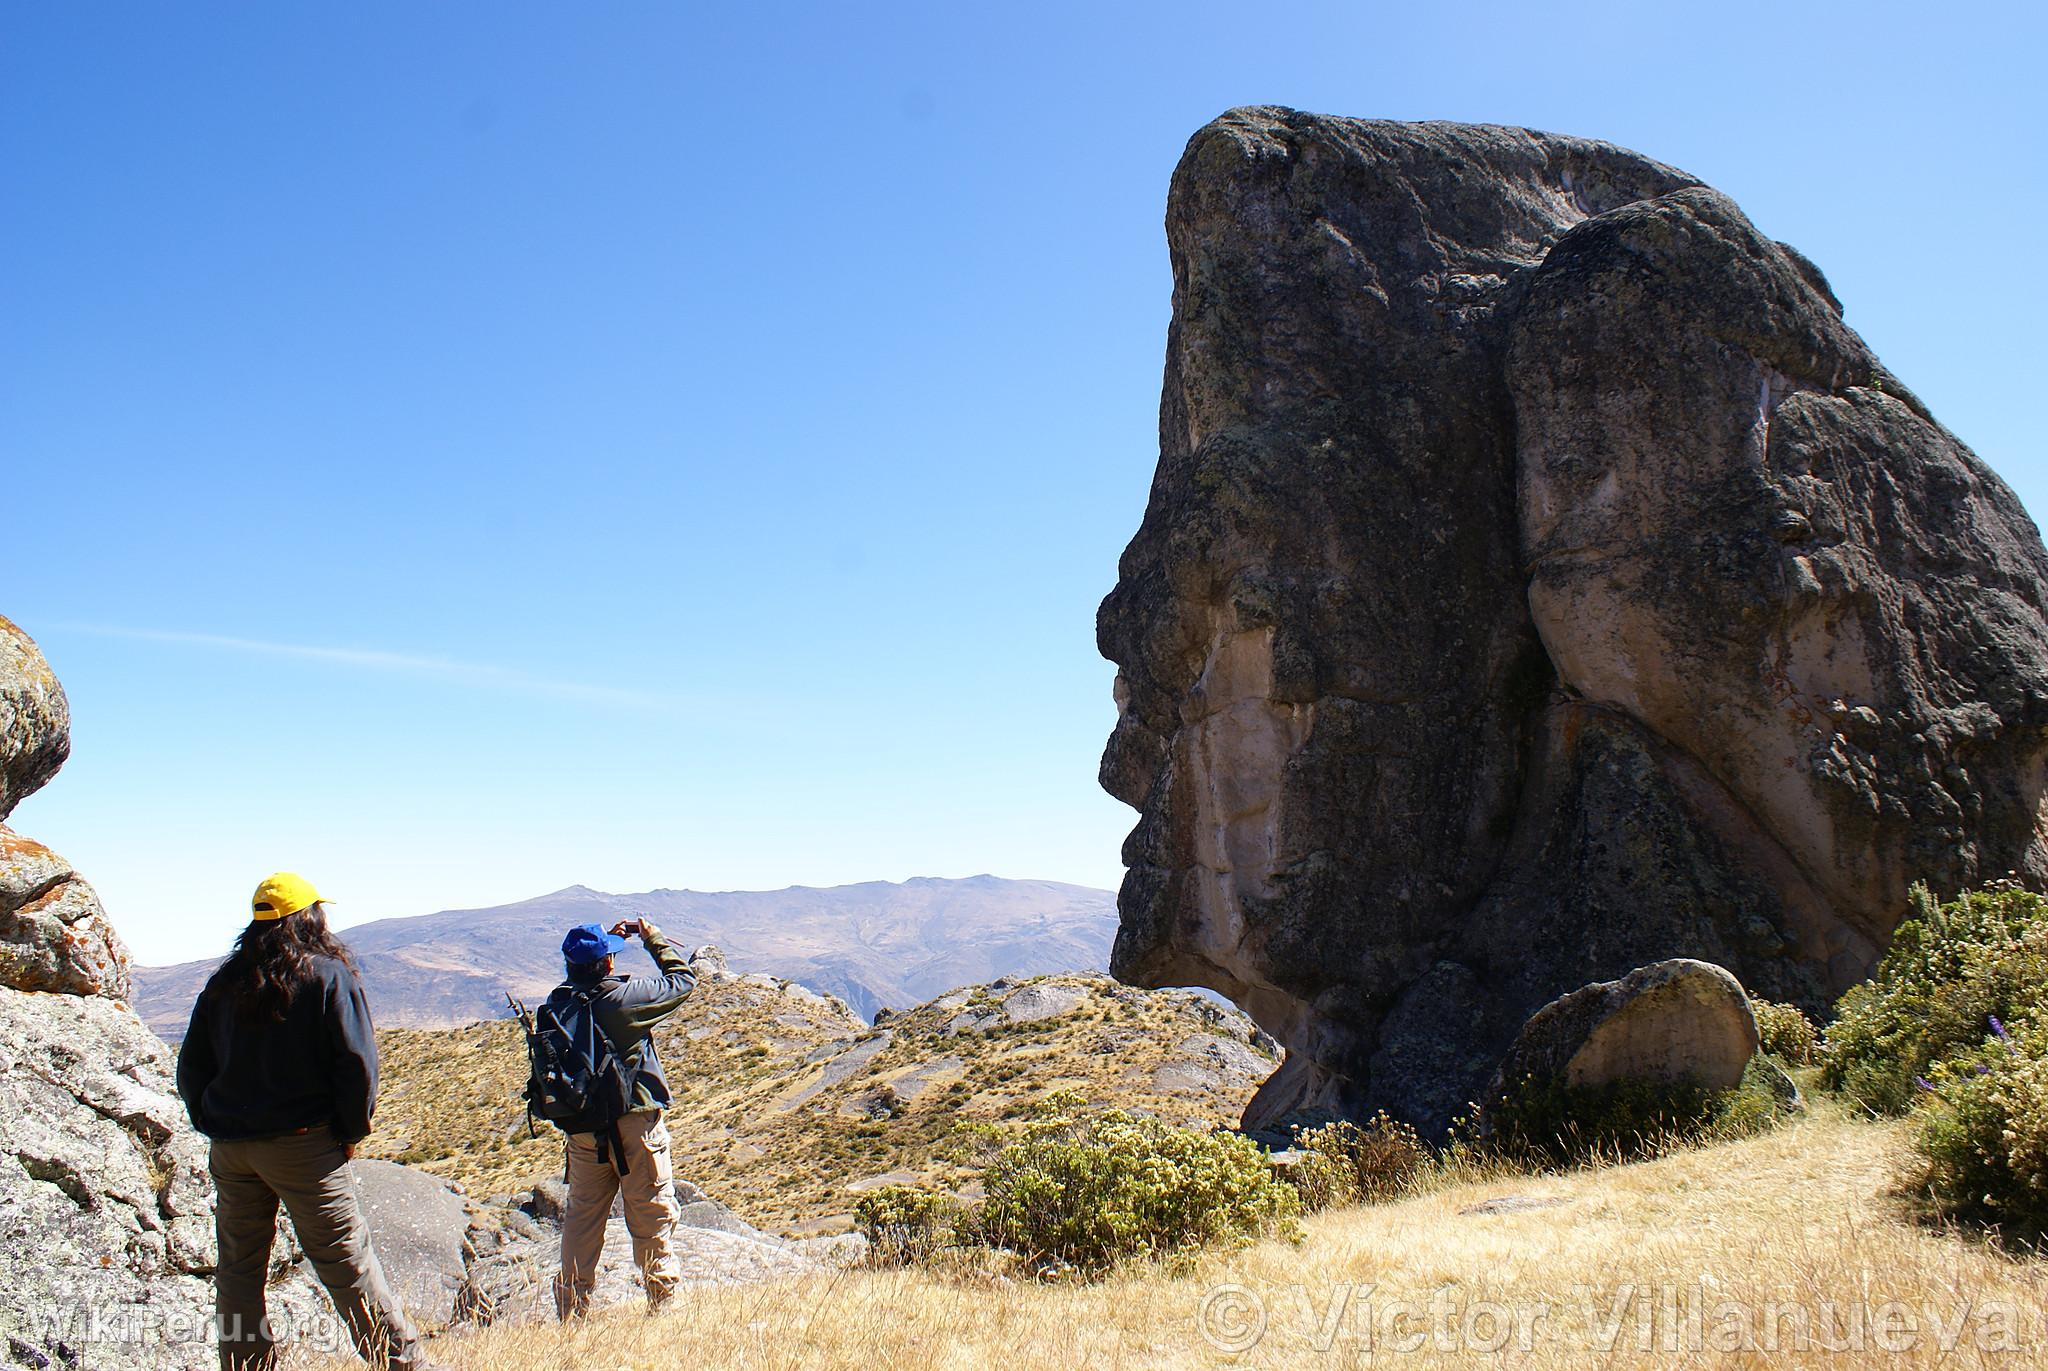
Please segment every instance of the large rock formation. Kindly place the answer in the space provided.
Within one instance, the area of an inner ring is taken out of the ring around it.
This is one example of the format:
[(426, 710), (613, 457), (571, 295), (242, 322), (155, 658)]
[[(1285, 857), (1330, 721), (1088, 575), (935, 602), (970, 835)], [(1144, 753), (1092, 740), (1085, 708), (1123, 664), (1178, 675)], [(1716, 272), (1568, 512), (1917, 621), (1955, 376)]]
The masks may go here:
[(1147, 512), (1099, 618), (1100, 646), (1118, 666), (1119, 722), (1102, 761), (1104, 787), (1142, 812), (1128, 843), (1114, 971), (1137, 984), (1203, 984), (1232, 996), (1291, 1051), (1246, 1115), (1255, 1126), (1294, 1111), (1378, 1108), (1437, 1127), (1474, 1096), (1527, 1015), (1561, 993), (1675, 956), (1724, 965), (1753, 991), (1818, 1009), (1868, 969), (1903, 911), (1910, 880), (1947, 890), (1996, 874), (2048, 877), (2041, 811), (2048, 759), (2048, 554), (2013, 493), (1877, 363), (1810, 261), (1759, 233), (1730, 201), (1676, 170), (1606, 144), (1509, 128), (1351, 121), (1262, 108), (1233, 111), (1196, 134), (1174, 176), (1166, 221), (1175, 279), (1156, 473)]

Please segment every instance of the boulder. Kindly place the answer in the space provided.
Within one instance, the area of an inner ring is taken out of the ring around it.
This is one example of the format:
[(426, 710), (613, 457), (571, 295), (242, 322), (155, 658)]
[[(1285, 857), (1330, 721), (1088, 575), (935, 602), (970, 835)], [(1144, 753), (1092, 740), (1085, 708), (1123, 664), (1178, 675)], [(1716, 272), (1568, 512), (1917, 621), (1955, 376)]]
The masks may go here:
[[(698, 1223), (679, 1223), (671, 1236), (683, 1286), (764, 1281), (813, 1274), (829, 1268), (843, 1249), (784, 1241), (751, 1229), (722, 1206), (699, 1200), (688, 1206)], [(480, 1251), (471, 1262), (455, 1302), (455, 1321), (478, 1324), (551, 1320), (554, 1316), (552, 1282), (559, 1267), (559, 1225), (544, 1221), (533, 1236), (499, 1228), (497, 1245)], [(598, 1309), (644, 1299), (624, 1220), (616, 1215), (608, 1225), (591, 1307)]]
[(560, 1178), (550, 1177), (536, 1184), (520, 1208), (535, 1219), (545, 1222), (560, 1223), (566, 1211), (568, 1191), (566, 1182)]
[[(390, 1286), (421, 1328), (441, 1327), (452, 1320), (471, 1252), (472, 1211), (469, 1202), (448, 1182), (429, 1173), (392, 1162), (359, 1158), (350, 1167), (357, 1197), (371, 1231), (373, 1244)], [(312, 1279), (309, 1265), (304, 1274)]]
[(1684, 172), (1602, 142), (1512, 128), (1360, 121), (1260, 107), (1232, 111), (1194, 135), (1173, 177), (1165, 223), (1175, 277), (1156, 471), (1145, 516), (1097, 620), (1101, 649), (1117, 666), (1118, 723), (1102, 758), (1102, 784), (1136, 809), (1111, 969), (1136, 985), (1207, 985), (1239, 1003), (1290, 1055), (1245, 1113), (1246, 1126), (1381, 1108), (1433, 1131), (1471, 1100), (1529, 1015), (1569, 990), (1680, 956), (1722, 965), (1758, 994), (1818, 1011), (1875, 964), (1918, 877), (1944, 892), (2009, 871), (2048, 881), (2048, 550), (2012, 492), (1924, 409), (1847, 326), (1821, 273)]
[(1552, 1001), (1529, 1019), (1502, 1060), (1482, 1100), (1488, 1104), (1533, 1083), (1559, 1083), (1571, 1089), (1594, 1089), (1623, 1082), (1690, 1083), (1715, 1091), (1735, 1088), (1758, 1048), (1759, 1036), (1746, 993), (1725, 969), (1695, 960), (1673, 959), (1637, 969), (1621, 979), (1584, 986)]
[(706, 1198), (679, 1204), (677, 1223), (684, 1228), (707, 1229), (765, 1241), (775, 1241), (772, 1236), (748, 1223), (728, 1207), (717, 1201)]
[(1067, 1014), (1086, 999), (1086, 992), (1079, 987), (1051, 982), (1037, 982), (1014, 990), (1002, 999), (1002, 1018), (1009, 1023), (1030, 1023)]
[(34, 642), (13, 622), (0, 615), (0, 820), (5, 820), (20, 800), (42, 786), (58, 771), (69, 754), (68, 703), (59, 682)]
[(62, 858), (45, 847), (0, 824), (0, 983), (23, 989), (78, 995), (102, 995), (126, 1001), (130, 993), (130, 961), (126, 945), (111, 925), (93, 888)]

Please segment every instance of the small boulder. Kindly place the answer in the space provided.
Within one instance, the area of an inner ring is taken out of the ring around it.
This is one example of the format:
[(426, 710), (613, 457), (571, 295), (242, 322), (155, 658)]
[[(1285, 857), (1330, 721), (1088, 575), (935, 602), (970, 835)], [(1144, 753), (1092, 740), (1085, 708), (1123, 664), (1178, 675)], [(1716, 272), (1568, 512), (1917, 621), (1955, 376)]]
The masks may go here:
[[(1086, 998), (1085, 992), (1074, 986), (1049, 982), (1039, 982), (1019, 989), (1004, 998), (1002, 1004), (1004, 1017), (1011, 1023), (1030, 1023), (1060, 1016), (1071, 1011)], [(1004, 980), (993, 985), (1005, 985)]]
[(772, 1236), (748, 1223), (726, 1206), (714, 1200), (703, 1198), (694, 1201), (679, 1203), (676, 1221), (681, 1227), (707, 1229), (765, 1241), (774, 1241)]
[(1574, 1089), (1595, 1088), (1624, 1081), (1692, 1082), (1712, 1090), (1734, 1088), (1758, 1048), (1759, 1036), (1746, 993), (1734, 976), (1719, 966), (1690, 959), (1670, 959), (1639, 968), (1618, 980), (1591, 984), (1557, 998), (1529, 1018), (1502, 1061), (1485, 1096), (1492, 1103), (1527, 1081), (1560, 1082)]
[(519, 1207), (535, 1219), (559, 1224), (566, 1210), (567, 1198), (567, 1185), (561, 1178), (551, 1177), (538, 1182)]

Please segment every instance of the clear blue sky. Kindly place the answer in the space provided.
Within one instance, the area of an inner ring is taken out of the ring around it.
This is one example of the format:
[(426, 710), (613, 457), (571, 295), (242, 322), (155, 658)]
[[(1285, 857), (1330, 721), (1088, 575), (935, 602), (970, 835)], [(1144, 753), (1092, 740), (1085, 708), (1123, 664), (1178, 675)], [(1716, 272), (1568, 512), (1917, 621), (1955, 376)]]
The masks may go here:
[(1218, 5), (151, 4), (67, 2), (0, 9), (0, 437), (7, 476), (0, 609), (41, 640), (73, 699), (75, 759), (13, 818), (92, 877), (143, 961), (215, 954), (238, 927), (255, 879), (280, 865), (313, 875), (349, 921), (518, 898), (561, 886), (743, 888), (987, 872), (1113, 886), (1128, 815), (1092, 779), (1114, 711), (1091, 626), (1149, 482), (1170, 282), (1160, 223), (1168, 175), (1189, 133), (1230, 105), (1275, 102), (1341, 114), (1517, 123), (1617, 140), (1704, 177), (1822, 265), (1879, 354), (2040, 511), (2048, 491), (2033, 411), (2044, 370), (2042, 10), (1970, 5)]

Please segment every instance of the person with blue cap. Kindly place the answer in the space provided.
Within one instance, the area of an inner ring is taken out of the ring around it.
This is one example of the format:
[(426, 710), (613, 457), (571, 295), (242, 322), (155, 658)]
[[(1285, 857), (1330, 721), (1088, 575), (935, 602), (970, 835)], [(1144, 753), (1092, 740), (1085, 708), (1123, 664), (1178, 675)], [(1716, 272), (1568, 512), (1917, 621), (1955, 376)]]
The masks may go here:
[[(558, 1316), (566, 1320), (586, 1312), (595, 1283), (613, 1197), (620, 1196), (635, 1258), (650, 1309), (658, 1307), (675, 1291), (679, 1276), (670, 1238), (677, 1219), (669, 1134), (662, 1113), (672, 1098), (651, 1036), (654, 1026), (677, 1009), (696, 983), (687, 963), (651, 922), (622, 921), (607, 929), (593, 922), (572, 928), (561, 943), (567, 980), (550, 995), (548, 1004), (560, 1011), (574, 1000), (585, 1000), (624, 1066), (631, 1096), (615, 1132), (566, 1134), (568, 1196), (562, 1224), (561, 1268), (554, 1286)], [(656, 964), (658, 975), (626, 978), (615, 974), (615, 956), (627, 946), (627, 937), (637, 937)]]

